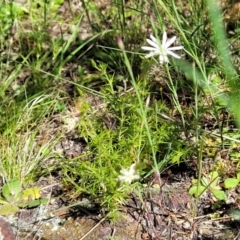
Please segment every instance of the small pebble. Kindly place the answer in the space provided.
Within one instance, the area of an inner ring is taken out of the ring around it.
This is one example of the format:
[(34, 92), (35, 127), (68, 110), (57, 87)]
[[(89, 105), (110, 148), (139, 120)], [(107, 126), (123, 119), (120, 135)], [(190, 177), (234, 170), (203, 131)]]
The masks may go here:
[(183, 224), (183, 228), (186, 229), (191, 229), (191, 224), (187, 221), (186, 220)]

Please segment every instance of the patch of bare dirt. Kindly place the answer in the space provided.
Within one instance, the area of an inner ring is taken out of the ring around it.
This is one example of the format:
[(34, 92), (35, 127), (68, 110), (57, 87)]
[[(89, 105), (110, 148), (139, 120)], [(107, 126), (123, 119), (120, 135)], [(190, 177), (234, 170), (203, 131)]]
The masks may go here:
[[(43, 206), (33, 209), (24, 209), (19, 213), (12, 217), (8, 217), (0, 221), (0, 230), (3, 236), (8, 231), (8, 235), (4, 239), (10, 240), (14, 239), (11, 228), (7, 222), (11, 223), (13, 231), (16, 233), (17, 239), (69, 240), (86, 239), (96, 240), (113, 238), (122, 240), (141, 239), (145, 240), (156, 239), (171, 239), (175, 240), (188, 239), (233, 239), (238, 237), (239, 226), (237, 222), (230, 219), (226, 221), (212, 219), (209, 214), (217, 211), (212, 208), (213, 202), (211, 196), (206, 195), (196, 205), (195, 201), (188, 193), (193, 173), (195, 173), (197, 166), (192, 164), (190, 169), (184, 170), (179, 166), (176, 174), (174, 171), (166, 178), (162, 180), (162, 185), (157, 188), (152, 187), (144, 188), (140, 198), (135, 191), (127, 203), (121, 210), (122, 215), (117, 222), (111, 223), (107, 220), (99, 207), (87, 201), (87, 199), (81, 199), (77, 207), (69, 208), (69, 205), (74, 204), (73, 200), (66, 196), (65, 191), (67, 190), (61, 184), (61, 176), (53, 176), (46, 178), (41, 178), (36, 184), (43, 189), (42, 196), (51, 199), (47, 206)], [(37, 143), (41, 145), (63, 128), (65, 128), (66, 133), (56, 146), (55, 151), (62, 154), (63, 158), (69, 159), (76, 158), (86, 153), (88, 149), (86, 142), (74, 133), (74, 121), (78, 121), (79, 117), (77, 109), (73, 106), (69, 108), (68, 116), (55, 116), (43, 129), (39, 129), (40, 135)], [(54, 21), (50, 23), (48, 31), (53, 38), (58, 37), (62, 37), (67, 40), (72, 34), (72, 20), (84, 10), (81, 1), (65, 1), (58, 11), (59, 17), (66, 20), (61, 23)], [(92, 35), (92, 27), (88, 21), (87, 16), (84, 15), (78, 37), (82, 40), (87, 38)], [(101, 100), (92, 97), (85, 100), (92, 104), (99, 114), (102, 114), (101, 105)], [(103, 13), (109, 7), (110, 1), (97, 1), (97, 5)], [(68, 75), (72, 77), (78, 66), (69, 64), (68, 68), (65, 72), (69, 71)], [(235, 203), (230, 206), (225, 206), (221, 212), (222, 218), (229, 208), (240, 207)], [(111, 116), (106, 116), (106, 124), (115, 126)], [(54, 158), (46, 168), (57, 162)], [(26, 23), (27, 28), (31, 31), (31, 26)], [(29, 71), (25, 74), (29, 75)], [(230, 227), (234, 224), (234, 228)]]
[[(206, 199), (202, 199), (196, 207), (192, 198), (188, 193), (188, 183), (184, 181), (176, 183), (166, 183), (160, 188), (146, 187), (142, 193), (140, 198), (137, 192), (133, 193), (126, 205), (122, 207), (120, 217), (115, 223), (110, 223), (104, 216), (100, 208), (84, 199), (77, 206), (70, 208), (64, 208), (65, 204), (70, 204), (63, 198), (52, 199), (48, 206), (43, 206), (32, 209), (24, 209), (14, 217), (5, 218), (5, 221), (11, 222), (14, 232), (17, 233), (17, 239), (68, 240), (90, 239), (93, 240), (109, 239), (111, 236), (115, 239), (129, 240), (170, 239), (176, 240), (185, 239), (232, 239), (238, 235), (239, 224), (229, 219), (226, 221), (213, 219), (207, 214), (201, 216), (193, 217), (198, 211), (198, 207), (205, 203), (207, 205)], [(51, 191), (51, 196), (58, 196), (61, 191), (61, 187), (57, 184), (52, 184), (52, 187), (45, 188)], [(42, 185), (50, 185), (46, 181), (42, 179)], [(15, 238), (9, 238), (9, 240), (13, 240)]]

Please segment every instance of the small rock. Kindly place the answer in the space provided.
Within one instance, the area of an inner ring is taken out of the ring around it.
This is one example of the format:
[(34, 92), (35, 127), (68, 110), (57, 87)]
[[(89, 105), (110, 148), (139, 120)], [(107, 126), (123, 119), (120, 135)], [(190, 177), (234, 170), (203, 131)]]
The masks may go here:
[(10, 224), (1, 218), (0, 219), (0, 239), (7, 240), (15, 240), (16, 238), (16, 237)]

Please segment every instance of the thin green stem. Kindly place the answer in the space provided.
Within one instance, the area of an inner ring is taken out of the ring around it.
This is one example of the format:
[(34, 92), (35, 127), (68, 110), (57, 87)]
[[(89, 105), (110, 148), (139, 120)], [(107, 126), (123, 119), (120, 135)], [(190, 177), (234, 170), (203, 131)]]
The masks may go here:
[[(157, 172), (158, 176), (160, 175), (159, 168), (156, 157), (156, 152), (154, 148), (154, 146), (147, 119), (147, 109), (145, 108), (144, 107), (141, 97), (138, 85), (137, 84), (132, 70), (130, 62), (126, 53), (124, 47), (122, 40), (119, 40), (119, 46), (122, 51), (124, 58), (125, 63), (128, 70), (128, 72), (130, 76), (131, 82), (135, 90), (136, 94), (139, 104), (140, 112), (142, 119), (144, 125), (146, 130), (149, 143), (151, 147), (152, 155), (155, 171)], [(160, 176), (159, 179), (159, 184), (161, 184), (160, 180)]]

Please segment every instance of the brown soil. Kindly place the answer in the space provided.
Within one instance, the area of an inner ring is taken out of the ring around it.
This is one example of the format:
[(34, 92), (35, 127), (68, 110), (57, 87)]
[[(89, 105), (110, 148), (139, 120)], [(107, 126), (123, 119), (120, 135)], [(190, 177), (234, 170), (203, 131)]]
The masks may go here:
[[(205, 194), (198, 202), (187, 193), (190, 186), (192, 178), (196, 177), (197, 166), (197, 162), (194, 158), (191, 164), (184, 164), (170, 169), (161, 176), (162, 185), (148, 183), (149, 187), (144, 188), (140, 198), (137, 192), (133, 192), (128, 201), (120, 210), (121, 215), (116, 222), (111, 223), (106, 219), (104, 211), (97, 206), (89, 203), (87, 199), (77, 199), (74, 203), (73, 200), (66, 196), (66, 189), (61, 185), (60, 180), (61, 176), (52, 176), (47, 178), (43, 178), (38, 181), (37, 185), (44, 189), (42, 195), (52, 199), (48, 206), (31, 209), (24, 209), (14, 216), (0, 219), (0, 229), (5, 240), (10, 240), (14, 239), (12, 232), (7, 222), (11, 223), (13, 229), (17, 236), (17, 239), (68, 240), (74, 240), (87, 239), (91, 240), (110, 239), (110, 237), (123, 240), (172, 239), (178, 240), (185, 239), (238, 239), (239, 235), (238, 233), (240, 228), (238, 222), (228, 218), (224, 221), (222, 220), (230, 208), (239, 208), (240, 204), (236, 197), (238, 193), (231, 193), (234, 199), (233, 203), (229, 204), (223, 204), (218, 208), (210, 193)], [(72, 1), (72, 8), (69, 7), (69, 1), (65, 1), (59, 10), (59, 16), (66, 20), (64, 23), (52, 22), (49, 28), (49, 32), (53, 38), (58, 37), (63, 33), (64, 40), (70, 36), (71, 22), (74, 16), (83, 10), (81, 1)], [(65, 158), (70, 159), (80, 156), (88, 150), (87, 144), (75, 133), (74, 129), (69, 129), (68, 133), (64, 137), (57, 145), (55, 150), (62, 153)], [(38, 143), (40, 145), (49, 140), (49, 136), (54, 135), (60, 128), (64, 127), (64, 116), (53, 116), (50, 121), (45, 123), (49, 126), (41, 130)], [(85, 16), (83, 19), (82, 31), (78, 33), (80, 39), (85, 39), (92, 35), (92, 27)], [(89, 96), (87, 100), (97, 109), (102, 103), (96, 98)], [(96, 1), (103, 13), (108, 8), (110, 1)], [(76, 69), (75, 63), (71, 63), (66, 70), (66, 75), (73, 74)], [(78, 113), (73, 103), (69, 110), (74, 117), (78, 118)], [(211, 218), (211, 213), (219, 212), (221, 219), (217, 219)], [(114, 123), (109, 115), (107, 118), (109, 124), (114, 128)], [(25, 28), (31, 30), (30, 24), (26, 21)], [(77, 206), (71, 208), (65, 207), (80, 202)], [(208, 167), (208, 158), (204, 163), (204, 168)], [(67, 88), (71, 90), (71, 86), (63, 86)], [(17, 40), (17, 31), (14, 36)]]

